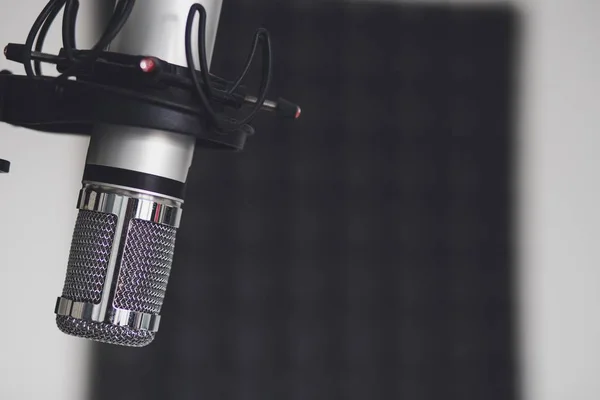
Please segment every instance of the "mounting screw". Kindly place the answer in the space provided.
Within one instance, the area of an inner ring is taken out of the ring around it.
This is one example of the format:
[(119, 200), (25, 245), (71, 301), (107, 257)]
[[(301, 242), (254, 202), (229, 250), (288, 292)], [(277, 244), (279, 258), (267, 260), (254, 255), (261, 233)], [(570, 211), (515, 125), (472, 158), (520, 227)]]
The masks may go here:
[(6, 160), (0, 159), (0, 173), (9, 173), (10, 169), (10, 162)]
[(143, 58), (140, 62), (140, 67), (142, 71), (146, 73), (150, 73), (154, 71), (157, 65), (154, 59), (147, 57), (149, 58)]

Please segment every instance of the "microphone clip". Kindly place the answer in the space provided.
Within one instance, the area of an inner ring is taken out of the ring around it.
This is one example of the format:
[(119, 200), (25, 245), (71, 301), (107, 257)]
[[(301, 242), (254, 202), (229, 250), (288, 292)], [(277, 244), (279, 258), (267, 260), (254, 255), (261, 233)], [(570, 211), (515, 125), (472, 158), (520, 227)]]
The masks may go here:
[[(199, 3), (190, 8), (186, 29), (186, 55), (189, 66), (183, 67), (149, 55), (132, 55), (103, 51), (106, 43), (100, 42), (90, 50), (74, 49), (72, 37), (63, 37), (63, 47), (57, 55), (43, 53), (37, 43), (34, 51), (31, 39), (40, 28), (39, 23), (51, 24), (53, 19), (43, 12), (32, 29), (25, 45), (10, 43), (4, 50), (5, 58), (24, 65), (27, 73), (23, 76), (6, 73), (0, 74), (0, 121), (45, 132), (73, 134), (93, 134), (93, 126), (100, 124), (122, 125), (160, 130), (194, 136), (200, 147), (236, 150), (242, 150), (248, 136), (254, 133), (252, 122), (259, 111), (268, 111), (281, 118), (296, 119), (302, 114), (299, 106), (285, 99), (271, 100), (266, 98), (271, 83), (272, 53), (269, 32), (259, 28), (254, 37), (252, 48), (242, 73), (232, 82), (208, 72), (205, 48), (200, 44), (199, 54), (202, 69), (196, 69), (191, 45), (195, 14), (200, 14), (200, 38), (206, 34), (206, 11)], [(259, 45), (262, 45), (263, 66), (260, 93), (255, 96), (241, 83), (247, 75)], [(60, 74), (57, 78), (41, 75), (41, 63), (55, 65)], [(77, 16), (67, 7), (65, 20), (70, 21)], [(103, 37), (114, 38), (117, 31), (107, 31)], [(241, 116), (241, 110), (249, 107), (251, 112)], [(47, 29), (37, 38), (42, 44)]]

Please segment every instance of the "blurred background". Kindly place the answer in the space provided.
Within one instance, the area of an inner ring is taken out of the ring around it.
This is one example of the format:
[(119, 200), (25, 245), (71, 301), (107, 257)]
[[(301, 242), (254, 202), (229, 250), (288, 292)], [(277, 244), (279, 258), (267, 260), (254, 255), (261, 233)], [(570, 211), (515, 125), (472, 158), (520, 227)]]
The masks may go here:
[[(13, 161), (11, 174), (0, 177), (0, 265), (3, 269), (0, 298), (6, 305), (0, 339), (0, 397), (8, 399), (441, 399), (599, 399), (600, 344), (598, 238), (600, 188), (597, 181), (600, 116), (598, 108), (600, 49), (599, 3), (591, 0), (451, 1), (225, 1), (212, 71), (232, 78), (243, 62), (253, 29), (263, 25), (271, 31), (276, 52), (274, 93), (302, 104), (304, 115), (294, 124), (262, 118), (244, 154), (197, 152), (191, 173), (184, 217), (158, 339), (147, 349), (128, 349), (90, 343), (63, 335), (55, 328), (53, 307), (62, 287), (88, 140), (0, 126), (0, 157)], [(0, 41), (22, 43), (44, 0), (1, 1)], [(82, 47), (94, 21), (94, 8), (88, 4), (82, 8)], [(47, 42), (50, 51), (59, 49), (59, 31), (55, 30)], [(21, 72), (17, 66), (0, 59), (0, 68)]]

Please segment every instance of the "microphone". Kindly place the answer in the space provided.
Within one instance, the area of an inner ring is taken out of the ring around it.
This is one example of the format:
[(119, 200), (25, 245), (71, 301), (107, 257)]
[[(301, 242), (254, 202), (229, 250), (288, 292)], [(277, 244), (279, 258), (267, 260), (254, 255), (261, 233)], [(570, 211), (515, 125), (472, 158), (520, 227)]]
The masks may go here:
[[(177, 233), (182, 218), (186, 181), (196, 148), (241, 150), (254, 129), (250, 124), (257, 112), (264, 110), (285, 118), (299, 118), (301, 108), (284, 98), (274, 102), (266, 98), (271, 80), (271, 46), (268, 32), (262, 28), (257, 31), (243, 72), (232, 82), (209, 73), (209, 68), (223, 0), (158, 0), (106, 2), (107, 7), (114, 7), (106, 30), (92, 50), (83, 51), (75, 47), (74, 27), (79, 3), (75, 0), (51, 0), (37, 19), (24, 45), (9, 44), (4, 51), (7, 58), (25, 65), (27, 76), (0, 75), (0, 94), (4, 93), (4, 104), (0, 104), (0, 121), (48, 132), (90, 134), (91, 138), (77, 206), (78, 213), (72, 240), (63, 290), (55, 306), (56, 324), (66, 334), (115, 345), (142, 347), (153, 342), (160, 325), (162, 307), (171, 271)], [(41, 52), (44, 36), (63, 6), (63, 48), (57, 56)], [(260, 43), (262, 45), (263, 73), (260, 94), (251, 95), (243, 83)], [(61, 75), (57, 78), (41, 76), (39, 64), (43, 62), (56, 64)], [(243, 107), (253, 107), (249, 115), (239, 116)]]
[[(57, 325), (63, 333), (112, 344), (139, 347), (151, 344), (159, 327), (161, 307), (165, 296), (173, 259), (177, 231), (181, 221), (185, 185), (195, 150), (195, 138), (181, 134), (144, 128), (113, 125), (101, 125), (96, 127), (91, 139), (78, 204), (79, 212), (75, 226), (62, 296), (58, 299), (55, 312)], [(171, 63), (182, 66), (187, 64), (184, 43), (188, 10), (199, 0), (146, 0), (133, 8), (126, 24), (111, 45), (111, 52), (134, 55), (149, 54)], [(204, 0), (200, 2), (206, 11), (206, 44), (209, 60), (214, 46), (222, 0)]]

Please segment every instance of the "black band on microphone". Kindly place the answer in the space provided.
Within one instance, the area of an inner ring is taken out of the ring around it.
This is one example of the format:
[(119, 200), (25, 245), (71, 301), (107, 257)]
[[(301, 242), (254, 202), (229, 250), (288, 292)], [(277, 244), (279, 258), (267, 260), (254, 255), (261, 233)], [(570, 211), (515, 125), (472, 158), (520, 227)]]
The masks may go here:
[(181, 182), (167, 178), (135, 171), (118, 168), (91, 164), (87, 164), (84, 173), (83, 181), (98, 182), (148, 191), (183, 200), (185, 195), (185, 184)]

